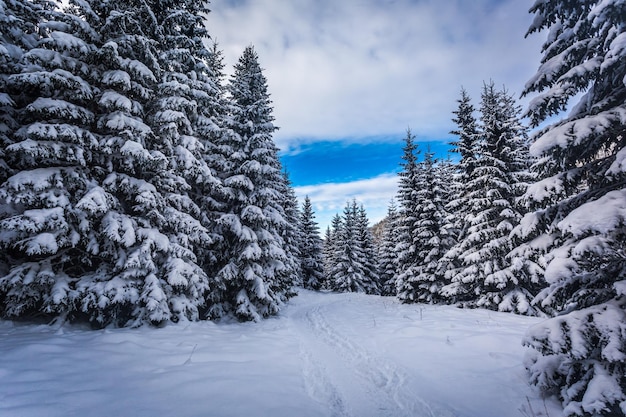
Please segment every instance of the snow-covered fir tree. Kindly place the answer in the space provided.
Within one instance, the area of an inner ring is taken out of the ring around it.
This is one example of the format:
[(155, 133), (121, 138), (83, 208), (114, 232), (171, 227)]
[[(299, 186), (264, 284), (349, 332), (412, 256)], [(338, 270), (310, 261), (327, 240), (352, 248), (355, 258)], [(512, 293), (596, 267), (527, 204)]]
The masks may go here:
[[(504, 280), (500, 286), (499, 294), (495, 295), (501, 299), (498, 305), (498, 311), (511, 312), (528, 315), (544, 315), (541, 309), (533, 304), (533, 300), (538, 293), (547, 286), (544, 278), (545, 260), (542, 253), (534, 249), (523, 240), (516, 226), (509, 235), (511, 251), (506, 255), (506, 267), (502, 273)], [(533, 161), (529, 151), (529, 140), (526, 127), (521, 124), (520, 119), (521, 108), (516, 103), (513, 97), (508, 94), (502, 94), (501, 99), (505, 123), (509, 126), (508, 134), (512, 135), (506, 139), (510, 142), (507, 164), (510, 168), (511, 184), (511, 190), (516, 197), (512, 202), (512, 206), (519, 214), (518, 219), (529, 211), (529, 207), (522, 197), (532, 181), (536, 180), (536, 174), (530, 169)]]
[(400, 206), (399, 213), (397, 244), (395, 250), (398, 256), (398, 275), (396, 285), (398, 294), (401, 290), (404, 282), (408, 281), (412, 275), (412, 268), (420, 262), (417, 256), (419, 238), (416, 233), (416, 224), (419, 205), (416, 196), (419, 191), (419, 175), (420, 167), (417, 160), (417, 156), (419, 152), (415, 143), (415, 137), (408, 128), (406, 135), (401, 165), (402, 169), (399, 174), (398, 201)]
[(165, 174), (154, 179), (153, 183), (163, 195), (166, 203), (163, 221), (157, 227), (169, 239), (169, 250), (163, 254), (159, 269), (167, 271), (161, 278), (172, 313), (172, 320), (189, 319), (198, 319), (206, 307), (206, 297), (209, 290), (209, 278), (201, 263), (209, 272), (212, 265), (209, 261), (216, 257), (211, 251), (218, 236), (210, 231), (213, 225), (210, 220), (214, 208), (203, 203), (218, 193), (219, 183), (207, 162), (206, 156), (216, 135), (212, 134), (220, 120), (213, 120), (220, 104), (219, 76), (208, 63), (214, 53), (205, 46), (209, 38), (203, 19), (208, 10), (202, 3), (185, 0), (158, 2), (153, 6), (154, 14), (160, 26), (159, 61), (161, 69), (161, 76), (156, 87), (154, 103), (150, 107), (148, 119), (158, 137), (157, 149), (168, 159), (168, 165)]
[(283, 236), (287, 221), (283, 205), (285, 184), (272, 135), (276, 129), (265, 76), (263, 75), (254, 47), (246, 47), (236, 66), (228, 87), (231, 99), (230, 114), (220, 147), (222, 152), (228, 157), (225, 169), (221, 174), (226, 195), (224, 212), (218, 220), (223, 238), (220, 252), (219, 269), (214, 279), (210, 313), (213, 318), (232, 313), (242, 320), (255, 320), (277, 313), (284, 302), (292, 295), (295, 273), (290, 267)]
[(298, 286), (303, 286), (304, 281), (301, 248), (303, 236), (301, 221), (301, 213), (298, 206), (298, 201), (287, 172), (283, 172), (283, 179), (281, 193), (283, 197), (282, 205), (284, 210), (286, 222), (284, 224), (281, 233), (284, 243), (284, 248), (287, 256), (286, 263), (291, 272), (293, 285)]
[[(369, 250), (364, 243), (364, 235), (363, 226), (365, 221), (355, 200), (346, 204), (342, 217), (335, 216), (338, 222), (333, 221), (332, 244), (334, 252), (332, 256), (332, 264), (328, 273), (329, 277), (329, 288), (334, 291), (341, 292), (362, 292), (370, 294), (379, 294), (377, 274), (369, 268), (371, 263), (365, 258)], [(371, 247), (373, 254), (373, 243)]]
[[(316, 290), (321, 289), (324, 281), (324, 268), (323, 243), (319, 233), (319, 226), (315, 220), (315, 216), (312, 204), (309, 197), (305, 196), (301, 211), (300, 226), (302, 235), (301, 240), (300, 252), (302, 268), (303, 284), (304, 288)], [(327, 237), (328, 238), (330, 233), (328, 230)]]
[(435, 166), (434, 154), (428, 150), (425, 154), (424, 161), (420, 163), (416, 182), (417, 188), (414, 198), (416, 205), (414, 228), (416, 252), (415, 263), (398, 276), (397, 284), (398, 298), (404, 302), (427, 302), (431, 303), (439, 301), (441, 288), (445, 285), (444, 276), (441, 272), (440, 261), (452, 244), (448, 231), (443, 227), (447, 214), (445, 207), (446, 203), (443, 188), (444, 184), (438, 174), (442, 172)]
[[(97, 53), (101, 78), (97, 115), (97, 128), (102, 156), (99, 162), (103, 168), (101, 186), (92, 193), (91, 203), (103, 216), (97, 228), (98, 239), (93, 245), (107, 262), (102, 265), (97, 276), (81, 283), (82, 292), (81, 309), (89, 314), (92, 320), (104, 324), (111, 322), (136, 325), (144, 323), (161, 324), (171, 320), (197, 319), (209, 281), (197, 264), (191, 248), (191, 240), (208, 239), (203, 228), (196, 229), (197, 234), (188, 238), (182, 234), (200, 226), (193, 216), (195, 206), (185, 194), (190, 189), (182, 174), (181, 161), (174, 161), (174, 152), (182, 151), (180, 145), (186, 136), (195, 139), (188, 124), (189, 120), (180, 114), (185, 110), (180, 99), (176, 111), (167, 108), (166, 101), (172, 96), (171, 103), (182, 98), (174, 88), (168, 91), (165, 83), (174, 79), (175, 72), (183, 69), (163, 66), (168, 42), (177, 34), (164, 31), (167, 18), (176, 6), (172, 3), (167, 6), (116, 1), (106, 2), (80, 2), (75, 14), (86, 14), (86, 19), (100, 25), (101, 45)], [(181, 54), (193, 54), (188, 50), (181, 50)], [(167, 113), (175, 118), (166, 120)], [(203, 168), (197, 165), (189, 170)]]
[(536, 1), (530, 11), (536, 15), (528, 34), (544, 30), (548, 32), (539, 69), (526, 86), (524, 94), (538, 93), (529, 106), (528, 113), (535, 125), (567, 108), (570, 99), (582, 92), (580, 100), (565, 119), (544, 129), (536, 135), (530, 151), (540, 159), (536, 166), (541, 179), (529, 188), (526, 197), (540, 208), (525, 217), (521, 233), (533, 237), (539, 230), (542, 245), (548, 249), (545, 277), (551, 286), (536, 299), (541, 306), (557, 316), (530, 329), (523, 342), (535, 350), (527, 359), (531, 382), (547, 393), (554, 393), (562, 402), (567, 416), (626, 416), (626, 200), (626, 15), (623, 2), (618, 0), (574, 2), (560, 0)]
[(364, 277), (363, 281), (368, 283), (370, 282), (374, 283), (376, 288), (369, 289), (367, 293), (376, 294), (380, 293), (380, 277), (378, 271), (378, 266), (379, 262), (373, 236), (369, 226), (369, 220), (364, 206), (360, 204), (356, 217), (356, 245), (359, 247), (362, 254), (362, 259), (361, 263)]
[[(22, 38), (11, 45), (9, 36), (2, 36), (3, 59), (9, 59), (9, 66), (4, 66), (3, 83), (2, 103), (11, 105), (12, 111), (7, 113), (14, 123), (9, 123), (11, 142), (3, 151), (8, 177), (0, 186), (0, 199), (3, 205), (0, 227), (0, 247), (8, 257), (8, 270), (0, 279), (1, 314), (6, 317), (41, 315), (64, 315), (73, 309), (80, 293), (75, 284), (86, 275), (91, 275), (99, 263), (97, 251), (92, 246), (95, 236), (94, 212), (91, 207), (89, 196), (95, 185), (94, 161), (98, 151), (98, 139), (91, 131), (95, 120), (93, 104), (99, 90), (94, 85), (93, 68), (90, 64), (98, 35), (95, 30), (79, 18), (61, 13), (49, 7), (41, 8), (30, 2), (9, 2), (10, 8), (4, 8), (5, 18), (17, 23), (11, 34)], [(38, 37), (30, 32), (36, 24)]]
[(529, 307), (529, 293), (508, 268), (506, 255), (512, 250), (512, 242), (509, 235), (522, 217), (516, 202), (522, 190), (516, 175), (525, 170), (528, 160), (524, 159), (525, 129), (519, 121), (519, 110), (512, 106), (512, 100), (505, 91), (497, 91), (491, 82), (484, 86), (481, 98), (481, 115), (480, 138), (478, 142), (476, 163), (465, 187), (469, 211), (466, 215), (467, 229), (458, 242), (447, 255), (456, 267), (447, 271), (452, 282), (444, 287), (443, 294), (453, 302), (493, 309), (521, 311), (526, 313)]
[(332, 278), (332, 271), (335, 267), (337, 261), (335, 257), (337, 253), (337, 248), (339, 233), (342, 227), (342, 220), (340, 215), (336, 212), (331, 221), (331, 225), (327, 227), (324, 239), (323, 253), (324, 255), (324, 283), (323, 288), (330, 290)]
[(398, 258), (396, 248), (398, 237), (398, 224), (400, 219), (397, 206), (393, 199), (388, 206), (387, 215), (384, 220), (382, 236), (378, 246), (378, 266), (381, 290), (381, 295), (392, 296), (397, 295), (396, 283), (396, 279), (398, 271)]
[[(38, 2), (19, 0), (9, 0), (0, 2), (0, 25), (3, 29), (0, 33), (0, 185), (14, 172), (6, 158), (6, 149), (15, 142), (14, 132), (21, 126), (18, 117), (19, 106), (13, 96), (20, 92), (12, 85), (11, 76), (22, 72), (24, 66), (28, 64), (22, 59), (24, 52), (29, 50), (36, 46), (40, 38), (37, 29), (38, 24), (41, 19), (42, 5)], [(6, 251), (0, 251), (0, 276), (4, 276), (8, 271), (11, 255)], [(12, 214), (11, 206), (0, 197), (0, 219)]]
[(451, 120), (458, 126), (450, 132), (456, 139), (450, 143), (452, 147), (451, 151), (458, 154), (460, 159), (456, 167), (455, 174), (451, 182), (451, 197), (446, 208), (450, 215), (445, 228), (455, 235), (456, 241), (465, 237), (467, 225), (465, 218), (469, 211), (468, 196), (469, 192), (468, 185), (473, 175), (478, 155), (478, 143), (479, 139), (477, 122), (475, 114), (475, 109), (470, 97), (465, 89), (461, 89), (461, 96), (457, 101), (459, 106), (452, 113), (456, 116)]

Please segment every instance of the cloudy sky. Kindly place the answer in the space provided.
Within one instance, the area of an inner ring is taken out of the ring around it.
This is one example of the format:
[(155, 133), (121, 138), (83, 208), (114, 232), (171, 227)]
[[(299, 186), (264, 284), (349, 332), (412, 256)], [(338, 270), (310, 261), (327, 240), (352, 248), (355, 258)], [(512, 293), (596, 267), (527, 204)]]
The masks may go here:
[(446, 157), (449, 131), (455, 127), (451, 121), (461, 87), (466, 88), (477, 104), (483, 81), (491, 80), (518, 96), (539, 65), (542, 34), (523, 38), (533, 18), (528, 12), (533, 0), (212, 0), (207, 24), (211, 35), (224, 52), (227, 65), (231, 67), (247, 45), (254, 45), (267, 78), (279, 130), (274, 138), (299, 196), (310, 195), (320, 227), (325, 228), (331, 217), (353, 198), (364, 204), (372, 224), (384, 217), (389, 202), (395, 193), (403, 139), (409, 126), (424, 150), (429, 146), (441, 157)]

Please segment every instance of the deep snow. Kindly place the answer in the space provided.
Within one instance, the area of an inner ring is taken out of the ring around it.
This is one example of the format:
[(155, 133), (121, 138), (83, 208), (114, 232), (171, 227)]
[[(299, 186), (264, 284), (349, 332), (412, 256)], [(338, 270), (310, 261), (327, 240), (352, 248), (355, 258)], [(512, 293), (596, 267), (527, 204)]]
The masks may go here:
[(560, 409), (552, 402), (545, 403), (528, 385), (522, 362), (525, 349), (520, 342), (525, 331), (540, 319), (482, 310), (463, 310), (449, 306), (401, 305), (395, 299), (359, 294), (333, 294), (302, 291), (278, 316), (258, 323), (185, 323), (161, 328), (87, 330), (76, 326), (27, 325), (0, 320), (0, 416), (151, 416), (260, 416), (285, 417), (324, 416), (507, 417), (560, 415)]

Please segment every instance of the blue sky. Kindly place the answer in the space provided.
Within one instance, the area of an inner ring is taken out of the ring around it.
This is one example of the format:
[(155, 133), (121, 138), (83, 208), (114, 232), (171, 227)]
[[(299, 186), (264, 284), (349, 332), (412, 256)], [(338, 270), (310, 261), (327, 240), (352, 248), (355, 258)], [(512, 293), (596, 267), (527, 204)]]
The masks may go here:
[[(295, 150), (281, 151), (281, 159), (293, 183), (298, 186), (309, 186), (319, 184), (340, 182), (344, 183), (368, 179), (379, 175), (399, 172), (404, 142), (406, 134), (389, 140), (368, 141), (361, 143), (350, 140), (343, 141), (321, 140), (306, 144), (302, 144)], [(448, 158), (451, 147), (444, 141), (420, 142), (420, 149), (425, 152), (428, 148), (435, 153), (437, 158)], [(451, 154), (451, 159), (456, 156)]]
[(492, 80), (517, 96), (539, 65), (542, 35), (523, 38), (533, 18), (528, 12), (533, 0), (212, 0), (207, 21), (209, 32), (224, 52), (227, 66), (231, 68), (247, 45), (254, 45), (268, 81), (278, 129), (275, 139), (298, 196), (310, 195), (321, 228), (325, 228), (334, 214), (342, 210), (346, 202), (354, 198), (365, 206), (372, 224), (384, 217), (390, 200), (395, 194), (403, 140), (409, 126), (425, 151), (427, 141), (439, 157), (445, 157), (453, 126), (452, 119), (461, 87), (465, 88), (477, 104), (483, 81)]

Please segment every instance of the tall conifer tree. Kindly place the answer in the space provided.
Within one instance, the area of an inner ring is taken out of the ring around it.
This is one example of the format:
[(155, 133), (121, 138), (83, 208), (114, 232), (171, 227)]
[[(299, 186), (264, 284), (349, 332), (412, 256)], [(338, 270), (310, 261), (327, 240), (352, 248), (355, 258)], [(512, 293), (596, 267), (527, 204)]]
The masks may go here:
[(519, 122), (516, 109), (505, 91), (497, 91), (491, 82), (484, 86), (481, 98), (481, 115), (480, 140), (477, 144), (477, 160), (466, 185), (467, 204), (471, 208), (464, 219), (468, 224), (467, 231), (461, 235), (461, 239), (448, 255), (456, 269), (448, 270), (452, 282), (443, 289), (444, 295), (453, 301), (469, 306), (479, 306), (493, 309), (516, 310), (519, 296), (524, 298), (519, 301), (522, 310), (528, 310), (528, 292), (520, 291), (516, 277), (510, 273), (507, 255), (512, 248), (510, 233), (518, 223), (522, 215), (518, 209), (517, 200), (521, 192), (517, 175), (527, 168), (528, 158), (524, 159), (525, 139), (525, 129)]
[(373, 250), (373, 245), (365, 244), (367, 232), (363, 230), (363, 226), (367, 223), (367, 219), (363, 217), (355, 200), (347, 202), (343, 212), (343, 217), (339, 219), (339, 224), (334, 226), (333, 246), (334, 250), (332, 267), (329, 273), (329, 289), (340, 292), (362, 292), (370, 294), (379, 294), (376, 272), (370, 269), (370, 262), (366, 259), (366, 254)]
[(324, 279), (323, 243), (319, 233), (319, 227), (315, 220), (315, 216), (310, 198), (306, 196), (302, 206), (300, 223), (302, 232), (302, 236), (300, 252), (302, 262), (303, 284), (305, 288), (316, 290), (321, 289)]
[(398, 201), (400, 206), (399, 215), (398, 233), (396, 251), (398, 255), (398, 270), (397, 291), (399, 292), (405, 282), (411, 278), (413, 272), (412, 267), (418, 264), (417, 243), (419, 239), (416, 233), (417, 214), (419, 209), (419, 204), (416, 198), (419, 188), (419, 175), (420, 167), (418, 163), (417, 156), (419, 152), (415, 143), (415, 137), (408, 128), (406, 135), (401, 165), (402, 169), (399, 175)]
[(436, 167), (433, 152), (427, 151), (423, 162), (421, 162), (417, 180), (417, 192), (415, 193), (416, 211), (415, 231), (416, 263), (398, 277), (398, 297), (405, 302), (437, 302), (440, 297), (440, 291), (444, 284), (444, 277), (440, 272), (440, 261), (451, 245), (447, 230), (443, 228), (446, 216), (444, 195)]
[(218, 219), (224, 239), (221, 254), (221, 265), (215, 279), (211, 311), (213, 318), (232, 312), (241, 320), (255, 320), (277, 313), (284, 302), (292, 295), (295, 272), (290, 267), (282, 233), (288, 227), (283, 203), (285, 184), (272, 135), (276, 129), (265, 76), (262, 72), (255, 49), (251, 46), (246, 48), (235, 67), (235, 71), (228, 86), (231, 99), (230, 115), (221, 148), (228, 156), (226, 168), (222, 175), (226, 197), (224, 214)]
[(398, 230), (399, 216), (397, 206), (394, 199), (389, 204), (387, 215), (384, 222), (381, 240), (378, 247), (379, 272), (381, 288), (381, 294), (388, 296), (397, 295), (396, 281), (398, 270), (398, 258), (396, 248), (398, 237)]
[[(28, 316), (38, 314), (63, 315), (72, 310), (80, 294), (77, 283), (84, 275), (91, 275), (99, 260), (91, 245), (95, 238), (94, 213), (89, 203), (89, 193), (93, 190), (95, 175), (93, 165), (97, 157), (98, 139), (91, 131), (95, 120), (93, 104), (98, 90), (93, 84), (95, 80), (91, 60), (96, 48), (95, 43), (100, 35), (80, 18), (54, 10), (51, 4), (40, 8), (37, 3), (11, 1), (3, 13), (17, 13), (8, 17), (14, 30), (2, 36), (3, 64), (3, 104), (11, 107), (3, 119), (10, 130), (11, 143), (3, 149), (6, 179), (0, 187), (0, 200), (3, 204), (3, 218), (0, 222), (0, 248), (9, 255), (8, 269), (0, 279), (0, 297), (3, 315), (10, 317)], [(10, 35), (16, 37), (11, 45)], [(31, 32), (37, 26), (37, 35)]]
[(565, 119), (544, 129), (536, 137), (530, 151), (540, 159), (536, 166), (541, 179), (528, 189), (527, 198), (539, 208), (524, 219), (522, 233), (527, 236), (540, 235), (534, 242), (548, 248), (548, 264), (544, 275), (551, 286), (537, 298), (542, 307), (554, 312), (557, 316), (528, 330), (524, 343), (535, 350), (526, 360), (532, 383), (549, 393), (556, 393), (569, 416), (622, 416), (626, 414), (626, 201), (626, 15), (623, 2), (618, 0), (575, 2), (551, 0), (535, 2), (531, 9), (536, 17), (528, 33), (548, 30), (548, 35), (543, 47), (543, 57), (537, 73), (526, 85), (525, 93), (538, 92), (527, 111), (535, 126), (548, 117), (565, 110), (570, 99), (581, 92), (585, 94)]

